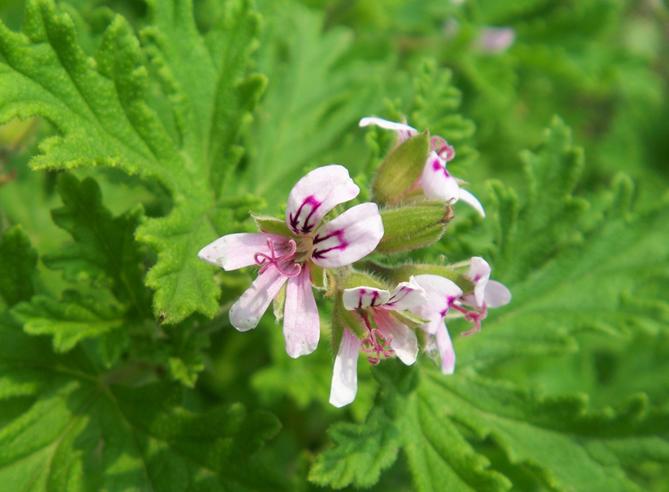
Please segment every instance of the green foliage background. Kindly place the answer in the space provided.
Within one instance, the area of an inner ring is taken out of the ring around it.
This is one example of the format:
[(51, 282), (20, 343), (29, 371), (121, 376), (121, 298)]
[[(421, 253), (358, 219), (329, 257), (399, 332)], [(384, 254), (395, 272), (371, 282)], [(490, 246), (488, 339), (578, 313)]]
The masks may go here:
[[(464, 0), (257, 0), (106, 0), (6, 0), (0, 5), (0, 242), (0, 491), (48, 491), (314, 490), (350, 488), (433, 491), (669, 490), (669, 162), (668, 76), (669, 12), (660, 0)], [(198, 249), (224, 233), (254, 229), (247, 212), (278, 213), (292, 184), (309, 168), (334, 161), (347, 165), (360, 185), (368, 184), (390, 140), (387, 133), (357, 129), (358, 118), (373, 114), (407, 121), (447, 138), (458, 149), (453, 168), (483, 200), (490, 215), (484, 222), (462, 208), (441, 242), (420, 253), (420, 259), (486, 257), (515, 297), (510, 305), (490, 315), (481, 334), (454, 340), (459, 363), (455, 375), (444, 378), (426, 356), (410, 369), (387, 361), (374, 369), (360, 362), (360, 388), (356, 403), (340, 411), (327, 405), (332, 360), (326, 303), (321, 312), (326, 333), (316, 353), (293, 361), (285, 353), (279, 328), (269, 314), (255, 331), (239, 334), (228, 324), (227, 309), (250, 281), (254, 272), (219, 273), (196, 258)], [(513, 27), (516, 41), (503, 53), (482, 53), (475, 42), (483, 28)]]

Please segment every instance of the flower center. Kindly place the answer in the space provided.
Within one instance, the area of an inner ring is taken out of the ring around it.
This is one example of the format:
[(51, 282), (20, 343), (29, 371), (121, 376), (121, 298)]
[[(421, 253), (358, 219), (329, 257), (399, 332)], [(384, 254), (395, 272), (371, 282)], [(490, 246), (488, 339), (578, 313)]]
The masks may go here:
[(440, 158), (446, 162), (451, 161), (455, 156), (455, 151), (454, 147), (449, 144), (444, 138), (437, 136), (432, 137), (430, 142), (431, 150), (437, 153)]
[(395, 354), (393, 350), (390, 346), (392, 339), (391, 335), (384, 335), (378, 328), (372, 327), (366, 312), (362, 312), (360, 315), (368, 331), (367, 337), (363, 339), (361, 347), (362, 351), (366, 353), (369, 363), (373, 365), (378, 365), (382, 359), (394, 357)]
[(273, 239), (267, 239), (267, 243), (269, 251), (269, 255), (263, 252), (259, 252), (255, 253), (254, 258), (255, 262), (260, 267), (259, 274), (264, 273), (270, 266), (274, 266), (282, 275), (289, 277), (295, 277), (301, 273), (302, 265), (294, 261), (297, 250), (297, 243), (291, 238), (287, 243), (289, 249), (282, 254), (278, 256)]
[(462, 336), (470, 336), (481, 330), (481, 321), (487, 317), (487, 307), (485, 303), (480, 307), (474, 307), (463, 304), (455, 298), (449, 297), (448, 304), (449, 309), (452, 308), (462, 314), (465, 319), (473, 325), (470, 329), (462, 333)]

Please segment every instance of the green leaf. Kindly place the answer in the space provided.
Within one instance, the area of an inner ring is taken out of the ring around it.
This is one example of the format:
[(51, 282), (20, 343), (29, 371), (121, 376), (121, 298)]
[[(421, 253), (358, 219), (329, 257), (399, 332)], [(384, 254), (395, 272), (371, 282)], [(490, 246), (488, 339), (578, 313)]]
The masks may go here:
[(394, 463), (400, 448), (404, 449), (418, 491), (463, 490), (506, 490), (509, 484), (501, 475), (487, 469), (488, 461), (482, 456), (476, 454), (454, 426), (438, 411), (429, 407), (424, 394), (417, 393), (418, 371), (402, 367), (395, 361), (388, 361), (374, 371), (380, 385), (380, 389), (373, 409), (362, 424), (335, 424), (329, 432), (334, 442), (333, 447), (321, 453), (312, 467), (309, 477), (312, 482), (337, 488), (353, 485), (357, 487), (369, 487), (378, 481), (379, 473)]
[(32, 335), (52, 335), (54, 349), (58, 352), (67, 352), (83, 339), (101, 337), (124, 327), (126, 323), (123, 309), (108, 296), (100, 295), (83, 295), (76, 291), (65, 291), (61, 300), (57, 300), (41, 295), (37, 295), (28, 302), (20, 303), (13, 308), (11, 312), (22, 324), (25, 332)]
[(75, 242), (64, 247), (59, 252), (45, 255), (43, 261), (49, 268), (62, 270), (66, 278), (74, 282), (89, 281), (95, 286), (100, 285), (110, 288), (119, 301), (129, 305), (139, 314), (146, 314), (149, 301), (143, 282), (143, 269), (144, 255), (133, 238), (141, 216), (141, 209), (135, 209), (115, 218), (103, 205), (99, 187), (93, 179), (88, 178), (80, 182), (72, 175), (64, 174), (59, 177), (58, 187), (64, 206), (52, 211), (53, 220), (60, 227), (69, 232)]
[(651, 412), (644, 397), (633, 398), (626, 407), (615, 410), (609, 408), (600, 412), (589, 411), (584, 396), (546, 397), (517, 387), (510, 383), (485, 379), (471, 374), (449, 379), (433, 370), (425, 373), (422, 391), (423, 399), (435, 409), (441, 408), (445, 416), (475, 432), (481, 438), (489, 435), (504, 451), (511, 462), (529, 464), (540, 473), (546, 486), (560, 490), (585, 490), (600, 491), (637, 490), (637, 485), (625, 474), (625, 468), (647, 461), (669, 462), (669, 435), (666, 431), (669, 415)]
[(9, 307), (21, 301), (29, 299), (34, 294), (34, 273), (37, 262), (37, 255), (32, 247), (29, 239), (25, 234), (20, 226), (13, 226), (3, 232), (0, 236), (0, 296)]
[(569, 194), (575, 184), (571, 175), (580, 164), (565, 126), (557, 120), (547, 135), (547, 142), (540, 153), (530, 159), (528, 181), (532, 183), (527, 199), (521, 202), (515, 193), (500, 184), (493, 185), (497, 210), (491, 213), (492, 226), (497, 233), (499, 252), (493, 256), (493, 276), (510, 287), (513, 297), (509, 305), (493, 313), (484, 324), (485, 336), (471, 337), (455, 347), (460, 363), (466, 366), (484, 366), (519, 356), (559, 353), (576, 349), (575, 334), (585, 330), (598, 330), (621, 335), (634, 329), (665, 330), (669, 319), (669, 304), (661, 286), (669, 277), (669, 254), (664, 245), (669, 229), (669, 200), (661, 198), (653, 209), (638, 213), (631, 209), (632, 184), (626, 177), (617, 179), (603, 206), (587, 222), (582, 214), (588, 203)]
[[(277, 433), (278, 423), (274, 417), (262, 411), (247, 412), (238, 404), (196, 412), (184, 406), (184, 395), (180, 389), (164, 383), (155, 383), (139, 387), (116, 384), (122, 372), (97, 375), (81, 351), (75, 350), (66, 358), (54, 355), (39, 339), (23, 335), (20, 330), (3, 320), (0, 324), (0, 421), (4, 424), (0, 429), (0, 483), (12, 490), (153, 490), (157, 491), (196, 490), (228, 491), (233, 490), (283, 489), (281, 484), (271, 482), (254, 457), (263, 443)], [(20, 416), (13, 415), (11, 409), (14, 402), (22, 403), (24, 411)]]
[[(196, 311), (211, 316), (216, 312), (219, 291), (208, 267), (197, 259), (197, 250), (220, 234), (217, 220), (210, 217), (229, 182), (228, 177), (242, 154), (237, 142), (264, 84), (264, 78), (247, 75), (247, 58), (255, 44), (257, 17), (246, 0), (232, 1), (226, 7), (225, 15), (204, 38), (196, 29), (190, 0), (149, 1), (151, 24), (142, 31), (142, 47), (124, 19), (116, 16), (106, 30), (94, 61), (79, 46), (71, 17), (59, 12), (51, 0), (29, 0), (22, 34), (17, 34), (0, 24), (0, 122), (18, 116), (40, 115), (54, 124), (60, 134), (41, 143), (42, 154), (31, 161), (35, 169), (60, 169), (94, 165), (110, 166), (161, 183), (172, 195), (174, 206), (166, 217), (147, 219), (137, 231), (137, 239), (155, 248), (159, 259), (147, 277), (147, 284), (155, 290), (154, 311), (173, 324)], [(157, 81), (161, 84), (163, 95), (154, 104), (148, 96)]]
[(342, 162), (348, 166), (356, 166), (356, 153), (352, 152), (349, 160), (343, 160), (341, 141), (360, 118), (362, 110), (371, 111), (379, 105), (379, 95), (375, 88), (380, 70), (375, 63), (361, 59), (354, 47), (354, 36), (351, 30), (340, 26), (324, 29), (326, 16), (291, 0), (272, 0), (268, 2), (261, 2), (261, 11), (267, 20), (258, 54), (258, 65), (263, 72), (273, 74), (266, 95), (261, 103), (250, 143), (250, 159), (243, 177), (251, 190), (265, 197), (270, 204), (284, 202), (291, 185), (303, 175), (305, 169), (330, 162)]

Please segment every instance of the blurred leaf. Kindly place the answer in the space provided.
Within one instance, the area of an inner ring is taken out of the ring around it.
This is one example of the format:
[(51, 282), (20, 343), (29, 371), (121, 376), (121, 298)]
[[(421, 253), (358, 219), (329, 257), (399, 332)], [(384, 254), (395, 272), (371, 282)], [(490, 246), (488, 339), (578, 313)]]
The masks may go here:
[(4, 319), (0, 324), (0, 398), (3, 402), (1, 414), (7, 411), (16, 398), (26, 401), (25, 412), (16, 418), (10, 414), (0, 415), (0, 421), (7, 421), (0, 430), (0, 443), (3, 450), (0, 471), (0, 482), (12, 490), (85, 490), (134, 489), (163, 491), (182, 490), (281, 490), (280, 484), (272, 483), (251, 457), (278, 429), (278, 423), (271, 415), (259, 410), (248, 414), (240, 404), (214, 408), (206, 412), (195, 412), (183, 406), (183, 394), (179, 389), (163, 383), (134, 388), (112, 384), (94, 370), (80, 351), (76, 351), (66, 358), (56, 356), (38, 339), (26, 336)]

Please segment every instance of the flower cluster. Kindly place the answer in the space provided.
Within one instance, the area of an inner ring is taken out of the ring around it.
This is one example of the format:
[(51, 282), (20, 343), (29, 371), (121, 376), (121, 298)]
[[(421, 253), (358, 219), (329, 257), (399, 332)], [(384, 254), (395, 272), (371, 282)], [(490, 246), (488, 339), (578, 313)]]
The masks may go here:
[[(412, 139), (425, 138), (425, 148), (415, 144), (416, 151), (407, 158), (422, 165), (417, 171), (402, 174), (407, 198), (398, 206), (388, 206), (380, 200), (357, 204), (337, 215), (334, 208), (356, 198), (360, 191), (344, 166), (333, 164), (314, 169), (296, 183), (289, 195), (284, 219), (257, 217), (259, 232), (230, 234), (218, 239), (199, 251), (199, 257), (228, 271), (253, 266), (258, 268), (258, 277), (229, 310), (230, 323), (240, 332), (255, 328), (273, 300), (283, 301), (283, 331), (287, 355), (294, 358), (314, 352), (320, 339), (320, 322), (314, 289), (325, 290), (325, 296), (334, 298), (332, 329), (338, 348), (334, 364), (330, 402), (338, 407), (352, 403), (357, 390), (357, 361), (362, 352), (373, 366), (385, 359), (395, 357), (408, 366), (416, 362), (421, 342), (425, 352), (438, 354), (444, 374), (454, 373), (455, 354), (446, 324), (447, 319), (463, 318), (472, 325), (464, 336), (479, 331), (488, 309), (504, 305), (510, 301), (510, 291), (500, 283), (490, 280), (491, 268), (483, 258), (478, 257), (453, 265), (407, 265), (381, 268), (387, 274), (372, 273), (374, 262), (367, 258), (373, 252), (392, 253), (392, 248), (385, 246), (401, 239), (404, 250), (426, 246), (423, 242), (415, 241), (410, 230), (421, 230), (421, 237), (441, 238), (445, 225), (453, 218), (451, 206), (461, 200), (485, 218), (484, 209), (477, 198), (462, 187), (463, 182), (450, 174), (446, 166), (455, 156), (455, 150), (445, 139), (421, 133), (405, 124), (368, 116), (360, 121), (360, 126), (373, 125), (396, 132), (396, 145), (379, 169), (377, 181), (383, 183), (383, 175), (393, 179), (399, 166), (405, 164), (389, 157), (399, 148), (409, 144)], [(413, 228), (408, 221), (422, 221), (420, 205), (437, 201), (443, 209), (439, 222)], [(433, 234), (425, 234), (425, 227), (435, 229)], [(395, 289), (386, 288), (390, 282), (397, 282)]]

